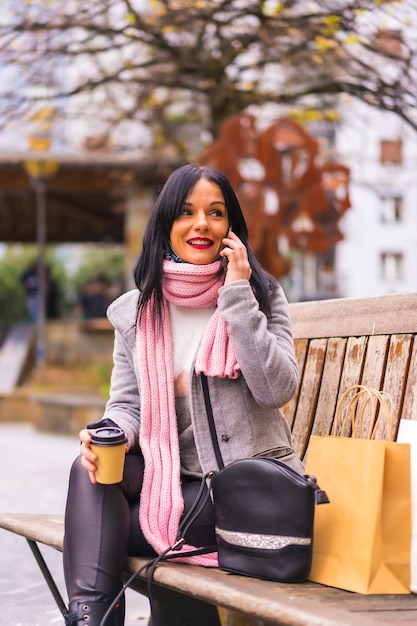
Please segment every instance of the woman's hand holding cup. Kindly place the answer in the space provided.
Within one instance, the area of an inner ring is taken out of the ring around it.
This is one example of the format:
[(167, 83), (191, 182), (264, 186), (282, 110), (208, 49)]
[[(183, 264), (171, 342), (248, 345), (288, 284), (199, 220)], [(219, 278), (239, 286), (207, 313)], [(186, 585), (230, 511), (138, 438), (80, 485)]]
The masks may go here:
[(84, 429), (80, 432), (81, 446), (82, 464), (87, 470), (92, 483), (113, 484), (120, 482), (123, 477), (124, 461), (126, 453), (128, 449), (127, 443), (127, 439), (123, 430), (116, 426), (109, 426), (92, 430)]
[(96, 464), (95, 464), (98, 458), (96, 454), (91, 450), (91, 430), (87, 429), (80, 430), (79, 436), (81, 443), (80, 451), (81, 455), (81, 463), (88, 472), (90, 480), (93, 484), (97, 483), (96, 475), (97, 469)]

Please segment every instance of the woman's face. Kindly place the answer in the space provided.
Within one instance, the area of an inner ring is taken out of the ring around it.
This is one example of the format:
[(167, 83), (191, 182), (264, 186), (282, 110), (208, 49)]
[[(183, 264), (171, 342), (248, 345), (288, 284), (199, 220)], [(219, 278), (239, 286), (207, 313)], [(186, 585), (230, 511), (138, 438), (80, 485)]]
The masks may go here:
[(175, 254), (186, 262), (199, 265), (210, 264), (219, 258), (219, 253), (223, 246), (222, 241), (229, 231), (229, 224), (227, 212), (223, 195), (219, 187), (214, 183), (204, 178), (200, 178), (193, 188), (183, 207), (181, 214), (177, 217), (172, 226), (170, 237), (171, 246)]

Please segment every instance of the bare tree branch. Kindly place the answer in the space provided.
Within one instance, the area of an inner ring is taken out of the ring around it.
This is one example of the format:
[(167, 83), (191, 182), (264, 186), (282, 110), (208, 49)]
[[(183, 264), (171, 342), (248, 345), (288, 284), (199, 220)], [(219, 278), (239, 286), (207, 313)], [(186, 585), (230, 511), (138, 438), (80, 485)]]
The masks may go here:
[(266, 103), (297, 104), (348, 94), (373, 106), (394, 112), (417, 130), (417, 85), (416, 38), (417, 0), (324, 0), (319, 2), (260, 0), (153, 0), (147, 3), (142, 0), (33, 0), (29, 5), (23, 0), (10, 0), (10, 16), (0, 28), (0, 76), (14, 68), (13, 85), (3, 81), (0, 91), (0, 121), (15, 120), (37, 111), (41, 102), (68, 108), (86, 118), (101, 116), (109, 134), (126, 120), (155, 126), (168, 136), (172, 116), (193, 116), (202, 129), (215, 133), (223, 119), (250, 106), (261, 106)]

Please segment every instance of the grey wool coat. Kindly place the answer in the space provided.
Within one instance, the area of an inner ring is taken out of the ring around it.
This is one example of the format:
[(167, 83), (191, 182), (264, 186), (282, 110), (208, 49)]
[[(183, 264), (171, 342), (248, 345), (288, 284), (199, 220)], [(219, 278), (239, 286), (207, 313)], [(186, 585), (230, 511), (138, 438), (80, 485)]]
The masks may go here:
[[(220, 288), (218, 302), (219, 312), (226, 321), (229, 337), (234, 347), (241, 374), (237, 379), (219, 378), (209, 378), (209, 389), (220, 450), (226, 465), (238, 459), (261, 455), (277, 456), (301, 474), (305, 469), (291, 449), (291, 433), (287, 422), (279, 408), (291, 399), (296, 387), (298, 374), (286, 297), (279, 286), (270, 293), (270, 315), (262, 313), (248, 281), (240, 280)], [(138, 442), (140, 426), (140, 383), (138, 371), (136, 340), (136, 330), (138, 291), (132, 290), (122, 295), (110, 305), (107, 315), (115, 329), (114, 360), (110, 393), (104, 416), (111, 419), (125, 430), (130, 448)], [(195, 443), (201, 467), (204, 473), (217, 468), (216, 461), (210, 435), (200, 377), (193, 369), (190, 378), (190, 392), (191, 414)]]

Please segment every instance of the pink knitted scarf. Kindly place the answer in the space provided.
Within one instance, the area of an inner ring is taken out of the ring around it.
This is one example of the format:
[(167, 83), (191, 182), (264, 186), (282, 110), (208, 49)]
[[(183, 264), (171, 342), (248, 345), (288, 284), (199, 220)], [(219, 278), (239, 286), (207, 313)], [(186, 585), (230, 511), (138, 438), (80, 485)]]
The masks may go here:
[[(137, 326), (137, 343), (141, 399), (141, 425), (139, 441), (145, 462), (145, 467), (139, 514), (140, 525), (145, 536), (158, 554), (174, 544), (184, 506), (180, 480), (180, 456), (175, 406), (173, 364), (173, 346), (171, 334), (168, 303), (199, 308), (212, 306), (217, 303), (219, 289), (224, 281), (224, 274), (219, 275), (220, 261), (207, 265), (195, 265), (164, 260), (163, 265), (163, 289), (164, 299), (161, 325), (157, 326), (150, 304), (144, 308), (140, 322)], [(237, 378), (240, 372), (232, 345), (228, 337), (226, 323), (216, 309), (209, 322), (197, 355), (196, 372), (212, 376)], [(200, 565), (217, 566), (217, 557), (214, 553), (182, 559)], [(184, 545), (184, 551), (194, 547)]]

